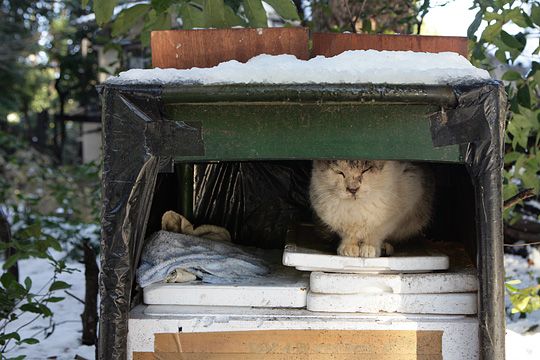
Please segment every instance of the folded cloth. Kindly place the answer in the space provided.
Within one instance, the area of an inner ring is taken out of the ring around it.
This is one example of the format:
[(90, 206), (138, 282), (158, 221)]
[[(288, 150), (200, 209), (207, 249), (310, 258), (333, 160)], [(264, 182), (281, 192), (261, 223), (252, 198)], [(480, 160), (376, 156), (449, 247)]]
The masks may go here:
[(266, 275), (269, 271), (269, 266), (266, 261), (247, 248), (227, 242), (211, 240), (190, 235), (169, 232), (162, 230), (152, 235), (145, 247), (141, 259), (141, 263), (137, 272), (138, 283), (143, 288), (153, 283), (165, 281), (170, 274), (179, 269), (189, 272), (206, 283), (225, 284), (232, 284), (250, 279), (256, 276)]
[(220, 241), (231, 241), (230, 233), (223, 227), (212, 225), (202, 225), (195, 228), (185, 217), (171, 210), (164, 213), (162, 217), (162, 230), (191, 235), (208, 239)]

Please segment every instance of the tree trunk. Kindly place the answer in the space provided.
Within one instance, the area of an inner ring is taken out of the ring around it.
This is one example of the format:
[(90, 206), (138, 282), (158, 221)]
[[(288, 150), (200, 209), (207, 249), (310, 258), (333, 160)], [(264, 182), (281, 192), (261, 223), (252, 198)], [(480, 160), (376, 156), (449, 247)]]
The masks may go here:
[(66, 130), (64, 117), (65, 113), (65, 104), (66, 98), (65, 94), (58, 92), (59, 102), (60, 107), (59, 116), (55, 118), (55, 147), (56, 155), (61, 165), (63, 162), (63, 152), (66, 136)]
[(83, 328), (82, 341), (83, 345), (96, 345), (97, 341), (97, 324), (98, 320), (97, 311), (98, 285), (98, 279), (99, 271), (96, 260), (96, 254), (92, 247), (88, 243), (88, 241), (84, 241), (83, 244), (85, 272), (85, 301), (84, 310), (81, 316)]
[[(5, 214), (0, 207), (0, 240), (5, 243), (11, 242), (11, 234), (10, 225)], [(13, 275), (18, 282), (19, 278), (19, 271), (18, 264), (16, 261), (13, 266), (10, 267), (7, 271)], [(6, 261), (10, 257), (15, 254), (15, 250), (12, 246), (5, 249), (4, 253)]]
[(37, 114), (36, 127), (34, 132), (37, 138), (37, 144), (39, 149), (44, 149), (48, 146), (47, 132), (49, 128), (49, 116), (47, 110), (44, 110)]
[(296, 6), (299, 17), (300, 17), (302, 26), (305, 26), (305, 11), (303, 5), (303, 0), (293, 0), (293, 2), (295, 5)]
[(30, 121), (29, 108), (29, 104), (28, 102), (24, 102), (22, 106), (23, 118), (23, 122), (26, 134), (25, 133), (25, 138), (27, 139), (29, 143), (33, 143), (33, 137), (34, 137), (31, 124)]

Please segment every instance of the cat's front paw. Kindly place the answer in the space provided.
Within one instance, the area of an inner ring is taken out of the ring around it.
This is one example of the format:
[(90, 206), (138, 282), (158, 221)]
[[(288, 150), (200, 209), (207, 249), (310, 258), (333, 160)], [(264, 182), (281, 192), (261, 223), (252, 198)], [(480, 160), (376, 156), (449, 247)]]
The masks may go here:
[(381, 256), (381, 250), (380, 246), (376, 246), (368, 244), (362, 243), (359, 247), (359, 256), (362, 257), (366, 257), (370, 258), (379, 257)]
[(357, 243), (348, 243), (346, 244), (342, 244), (339, 246), (337, 251), (338, 255), (343, 256), (356, 257), (360, 256), (360, 249)]

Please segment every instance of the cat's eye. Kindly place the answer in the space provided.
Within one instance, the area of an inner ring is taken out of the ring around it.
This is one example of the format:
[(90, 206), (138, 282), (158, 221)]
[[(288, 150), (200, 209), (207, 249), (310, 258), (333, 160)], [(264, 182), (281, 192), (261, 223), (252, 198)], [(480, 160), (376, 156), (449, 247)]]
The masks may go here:
[(345, 177), (345, 174), (341, 171), (335, 171), (335, 172), (343, 177)]
[(368, 171), (372, 170), (373, 166), (371, 166), (366, 169), (362, 171), (362, 174)]

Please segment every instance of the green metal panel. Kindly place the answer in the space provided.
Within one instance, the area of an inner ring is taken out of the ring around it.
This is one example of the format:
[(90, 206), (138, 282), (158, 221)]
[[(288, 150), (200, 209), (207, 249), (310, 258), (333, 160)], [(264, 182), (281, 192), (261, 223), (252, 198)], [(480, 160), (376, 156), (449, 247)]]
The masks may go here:
[[(452, 87), (444, 85), (400, 85), (378, 84), (234, 84), (212, 85), (180, 84), (176, 86), (167, 85), (161, 89), (161, 97), (167, 103), (204, 103), (227, 102), (231, 103), (262, 102), (333, 102), (352, 102), (357, 103), (374, 101), (388, 103), (406, 103), (439, 105), (449, 108), (457, 106), (457, 100)], [(145, 92), (160, 91), (146, 88)]]
[(248, 102), (188, 103), (176, 103), (165, 105), (167, 119), (195, 125), (202, 128), (205, 155), (199, 156), (176, 156), (176, 160), (184, 161), (213, 160), (313, 159), (320, 158), (351, 159), (360, 158), (373, 159), (417, 160), (451, 162), (462, 162), (462, 157), (458, 145), (436, 148), (432, 146), (428, 115), (441, 109), (437, 106), (421, 104), (358, 103), (358, 102), (290, 103), (277, 101), (260, 103)]

